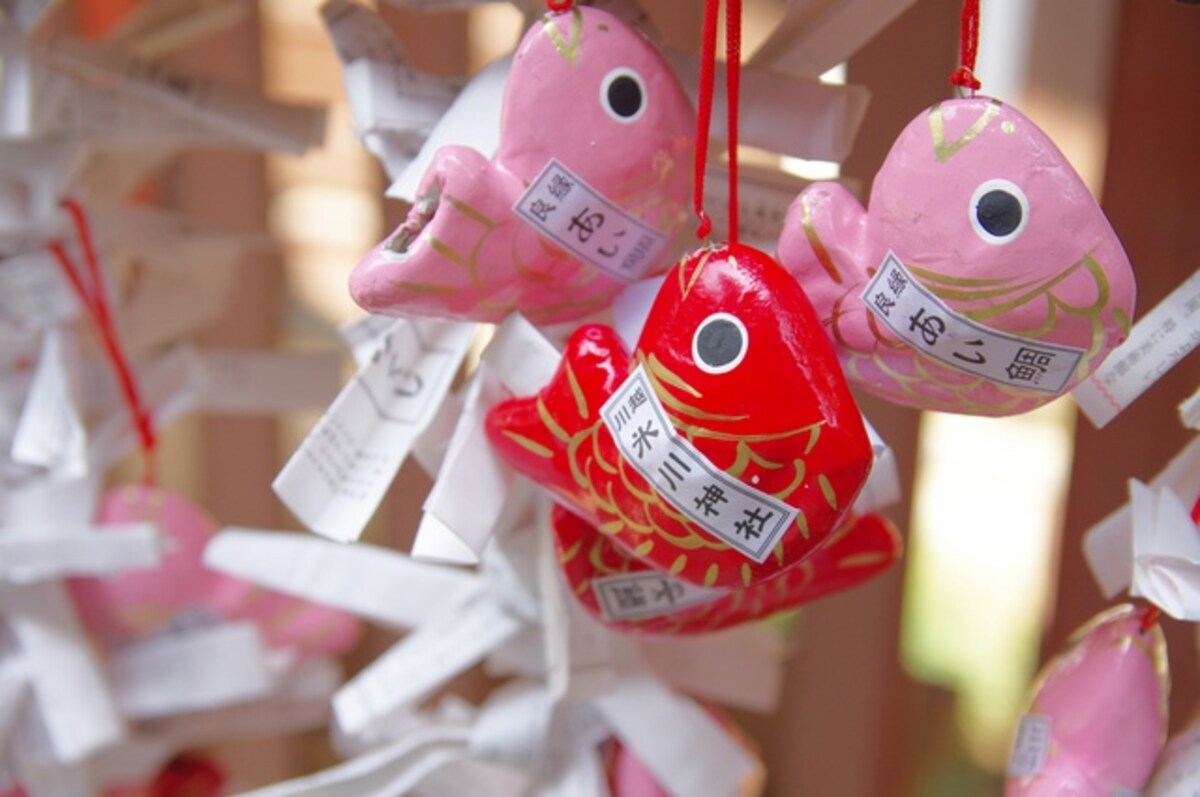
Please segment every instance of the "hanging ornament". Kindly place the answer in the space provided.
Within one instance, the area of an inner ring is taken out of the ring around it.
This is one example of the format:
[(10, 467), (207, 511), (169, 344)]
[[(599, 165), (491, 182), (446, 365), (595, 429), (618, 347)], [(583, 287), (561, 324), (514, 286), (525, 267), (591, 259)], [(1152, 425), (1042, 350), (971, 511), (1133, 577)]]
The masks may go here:
[(919, 115), (903, 130), (874, 178), (867, 210), (838, 183), (816, 183), (804, 190), (790, 207), (778, 248), (779, 259), (803, 283), (835, 343), (851, 384), (891, 402), (925, 409), (996, 416), (1025, 412), (1056, 398), (1087, 377), (1128, 334), (1134, 305), (1135, 282), (1127, 256), (1098, 203), (1055, 144), (1036, 125), (1010, 106), (974, 92), (980, 85), (973, 72), (978, 39), (978, 0), (966, 0), (962, 20), (962, 64), (950, 81), (970, 96), (940, 102)]
[(675, 240), (685, 219), (694, 112), (672, 69), (648, 40), (617, 17), (592, 7), (570, 7), (537, 20), (518, 46), (504, 93), (499, 150), (493, 160), (470, 147), (442, 147), (420, 183), (417, 200), (403, 223), (357, 265), (350, 277), (350, 291), (358, 303), (373, 313), (432, 316), (494, 322), (517, 310), (539, 325), (572, 320), (605, 307), (624, 285), (665, 268), (680, 252)]
[(588, 612), (609, 626), (624, 631), (679, 634), (706, 633), (761, 619), (862, 583), (888, 569), (901, 555), (904, 543), (895, 527), (879, 514), (850, 515), (812, 555), (771, 578), (748, 587), (726, 591), (696, 587), (636, 559), (586, 521), (563, 508), (555, 507), (551, 520), (559, 560), (569, 588)]
[(1005, 797), (1105, 797), (1140, 793), (1150, 776), (1166, 736), (1169, 685), (1165, 641), (1155, 610), (1122, 605), (1097, 616), (1073, 636), (1070, 647), (1051, 662), (1041, 674), (1028, 713), (1022, 718), (1008, 767)]
[[(684, 582), (703, 588), (741, 589), (773, 578), (812, 554), (841, 523), (865, 481), (873, 458), (862, 420), (815, 313), (799, 284), (768, 255), (736, 242), (736, 113), (740, 4), (735, 0), (728, 4), (727, 42), (730, 149), (731, 243), (707, 245), (682, 260), (666, 275), (632, 355), (609, 326), (583, 326), (570, 337), (558, 372), (539, 394), (500, 403), (487, 416), (487, 434), (501, 455), (518, 470), (548, 488), (633, 557)], [(695, 204), (704, 237), (711, 227), (703, 210), (703, 175), (712, 102), (718, 0), (706, 4), (695, 170)]]
[(350, 649), (359, 640), (361, 624), (350, 614), (266, 590), (205, 567), (202, 553), (217, 529), (211, 517), (185, 497), (162, 488), (146, 485), (132, 485), (108, 491), (100, 501), (96, 521), (102, 526), (151, 521), (169, 541), (158, 568), (127, 571), (110, 578), (73, 578), (67, 582), (80, 617), (88, 631), (107, 644), (118, 645), (177, 628), (201, 626), (223, 621), (249, 620), (257, 625), (267, 646), (292, 649), (304, 655), (334, 655)]

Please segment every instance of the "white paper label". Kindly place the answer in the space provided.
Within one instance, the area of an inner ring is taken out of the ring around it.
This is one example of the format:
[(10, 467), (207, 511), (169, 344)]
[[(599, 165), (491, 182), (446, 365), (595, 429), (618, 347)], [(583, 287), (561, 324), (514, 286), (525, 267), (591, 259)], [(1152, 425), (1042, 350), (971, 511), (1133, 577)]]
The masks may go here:
[(1001, 384), (1053, 394), (1060, 392), (1068, 382), (1086, 351), (1081, 349), (1038, 341), (993, 330), (958, 314), (920, 284), (893, 253), (889, 252), (873, 278), (861, 294), (861, 299), (869, 310), (903, 340), (921, 352), (953, 368)]
[(756, 562), (763, 563), (795, 518), (797, 509), (730, 476), (715, 466), (690, 443), (675, 431), (640, 365), (602, 406), (601, 415), (624, 459), (648, 480), (664, 499), (702, 528)]
[(702, 588), (654, 571), (648, 571), (596, 578), (592, 582), (592, 587), (605, 617), (610, 620), (621, 620), (659, 616), (677, 611), (690, 606), (710, 602), (725, 594), (718, 590)]
[(617, 280), (628, 283), (640, 279), (659, 259), (669, 240), (666, 234), (642, 222), (605, 197), (556, 160), (551, 160), (514, 206), (514, 212), (528, 224), (557, 243), (578, 258)]
[(114, 653), (110, 665), (110, 672), (122, 713), (128, 718), (144, 719), (237, 703), (266, 694), (271, 685), (264, 649), (255, 626), (249, 623), (229, 623), (199, 629), (156, 636), (127, 645)]
[(1007, 768), (1007, 777), (1016, 778), (1031, 777), (1041, 771), (1047, 760), (1050, 744), (1051, 719), (1047, 716), (1035, 714), (1029, 714), (1022, 717), (1017, 731), (1017, 735)]
[(128, 569), (152, 568), (160, 562), (164, 541), (151, 523), (130, 523), (126, 524), (107, 524), (102, 527), (22, 526), (0, 528), (0, 581), (23, 583), (75, 575), (109, 575)]
[(474, 597), (452, 614), (421, 626), (375, 660), (340, 689), (333, 699), (333, 706), (341, 732), (368, 740), (374, 729), (399, 712), (421, 700), (459, 673), (474, 665), (491, 651), (516, 634), (523, 624), (502, 609), (489, 594)]
[(1111, 352), (1101, 365), (1082, 383), (1072, 391), (1072, 396), (1097, 428), (1102, 428), (1168, 371), (1200, 344), (1200, 270), (1198, 270), (1134, 325), (1127, 340)]
[(445, 396), (470, 341), (474, 325), (450, 322), (399, 320), (383, 340), (372, 358), (344, 389), (276, 478), (273, 487), (281, 499), (311, 531), (342, 541), (356, 540), (378, 505), (407, 454)]
[(37, 367), (13, 438), (11, 457), (14, 462), (46, 468), (58, 476), (76, 477), (86, 473), (88, 465), (86, 456), (87, 435), (71, 394), (62, 338), (58, 329), (51, 329), (45, 334)]

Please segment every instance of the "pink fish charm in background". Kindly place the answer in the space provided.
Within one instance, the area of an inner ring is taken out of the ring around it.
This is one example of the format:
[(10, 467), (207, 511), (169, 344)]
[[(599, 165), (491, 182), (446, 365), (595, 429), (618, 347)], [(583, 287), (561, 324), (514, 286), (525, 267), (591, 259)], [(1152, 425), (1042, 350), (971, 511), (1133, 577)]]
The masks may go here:
[[(667, 268), (682, 249), (675, 239), (681, 234), (690, 195), (695, 113), (675, 74), (649, 41), (621, 20), (599, 9), (584, 6), (543, 17), (529, 30), (516, 51), (504, 96), (499, 150), (493, 160), (466, 146), (442, 147), (422, 180), (417, 200), (405, 221), (354, 268), (349, 287), (356, 302), (373, 313), (440, 317), (495, 322), (518, 310), (538, 325), (575, 319), (605, 307), (625, 283)], [(548, 175), (544, 193), (526, 203), (524, 218), (514, 210), (552, 160), (568, 171)], [(551, 226), (558, 236), (545, 234), (530, 221)]]
[(1105, 797), (1137, 793), (1146, 785), (1166, 738), (1169, 684), (1164, 636), (1154, 619), (1156, 610), (1123, 605), (1101, 614), (1075, 634), (1069, 648), (1043, 669), (1031, 706), (1021, 723), (1009, 766), (1005, 797)]
[(153, 521), (169, 541), (161, 563), (154, 569), (128, 571), (111, 578), (73, 578), (67, 582), (84, 627), (105, 642), (119, 644), (165, 630), (173, 623), (207, 623), (222, 620), (246, 620), (257, 624), (265, 644), (274, 647), (291, 647), (306, 655), (332, 655), (346, 651), (357, 642), (362, 628), (358, 620), (349, 614), (261, 588), (204, 567), (203, 550), (215, 532), (216, 524), (205, 512), (181, 495), (158, 488), (138, 485), (110, 490), (101, 500), (97, 518), (100, 525)]
[[(800, 280), (831, 335), (851, 383), (888, 401), (924, 409), (999, 417), (1030, 410), (1060, 395), (1085, 378), (1128, 333), (1135, 300), (1135, 282), (1126, 254), (1099, 205), (1054, 143), (1026, 117), (994, 99), (979, 97), (941, 102), (920, 115), (902, 131), (874, 179), (868, 209), (837, 183), (817, 183), (804, 190), (790, 207), (778, 248), (778, 259)], [(863, 292), (891, 253), (907, 273), (889, 272), (887, 281)]]

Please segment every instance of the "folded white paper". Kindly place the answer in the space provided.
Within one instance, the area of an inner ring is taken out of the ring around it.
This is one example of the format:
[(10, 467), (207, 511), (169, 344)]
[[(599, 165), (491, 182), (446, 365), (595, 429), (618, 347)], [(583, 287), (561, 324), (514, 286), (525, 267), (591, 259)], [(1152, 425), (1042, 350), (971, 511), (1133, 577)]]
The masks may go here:
[(215, 536), (205, 550), (204, 559), (206, 566), (272, 589), (343, 610), (396, 629), (409, 629), (449, 613), (486, 588), (482, 579), (467, 571), (416, 562), (398, 552), (365, 544), (343, 545), (306, 535), (228, 527)]
[(130, 523), (80, 527), (32, 526), (0, 527), (0, 580), (18, 584), (76, 575), (111, 575), (125, 570), (153, 568), (160, 562), (164, 551), (164, 540), (152, 523)]
[(118, 740), (124, 735), (125, 729), (100, 666), (80, 625), (63, 587), (55, 582), (42, 582), (25, 586), (0, 586), (0, 610), (6, 618), (28, 676), (38, 713), (46, 732), (55, 760), (68, 763), (78, 762), (97, 750)]
[(1109, 354), (1097, 369), (1070, 393), (1085, 414), (1097, 428), (1102, 428), (1200, 344), (1200, 268), (1157, 305), (1135, 323), (1127, 339)]
[(130, 719), (142, 719), (189, 712), (243, 702), (267, 694), (272, 683), (266, 660), (266, 653), (256, 627), (250, 623), (227, 623), (214, 626), (158, 635), (126, 645), (114, 651), (108, 666), (122, 715)]
[(311, 531), (339, 541), (356, 540), (377, 508), (399, 468), (419, 436), (432, 420), (464, 357), (474, 329), (474, 324), (429, 320), (397, 320), (369, 362), (359, 369), (272, 483), (276, 494)]
[(1137, 480), (1131, 480), (1129, 484), (1133, 531), (1133, 570), (1130, 594), (1136, 597), (1144, 597), (1175, 619), (1200, 622), (1200, 530), (1177, 494), (1168, 488), (1151, 489)]
[[(1105, 597), (1111, 599), (1130, 586), (1134, 565), (1134, 542), (1133, 519), (1130, 506), (1126, 504), (1106, 517), (1084, 534), (1083, 547), (1086, 560)], [(1174, 459), (1148, 484), (1153, 490), (1168, 489), (1184, 499), (1185, 506), (1189, 496), (1200, 496), (1200, 435), (1192, 439)]]
[(53, 478), (77, 478), (87, 472), (87, 439), (83, 424), (73, 400), (63, 337), (59, 329), (53, 328), (45, 333), (36, 371), (14, 435), (11, 457), (14, 462), (44, 468)]

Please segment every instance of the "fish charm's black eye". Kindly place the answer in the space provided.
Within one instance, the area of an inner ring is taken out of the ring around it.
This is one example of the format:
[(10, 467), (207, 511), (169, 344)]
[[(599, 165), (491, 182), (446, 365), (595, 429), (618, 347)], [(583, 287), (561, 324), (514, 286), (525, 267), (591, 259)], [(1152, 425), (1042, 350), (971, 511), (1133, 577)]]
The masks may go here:
[(639, 74), (635, 70), (625, 67), (620, 67), (609, 72), (601, 82), (600, 93), (601, 106), (612, 119), (624, 124), (632, 123), (642, 116), (647, 106), (647, 94), (644, 82)]
[(748, 335), (745, 325), (734, 315), (719, 311), (705, 318), (698, 327), (693, 338), (692, 347), (693, 360), (702, 371), (713, 374), (722, 374), (733, 370), (745, 357), (748, 347)]
[(974, 231), (985, 243), (1000, 245), (1008, 243), (1018, 237), (1024, 229), (1029, 219), (1029, 208), (1028, 201), (1022, 190), (1012, 182), (1000, 178), (984, 182), (976, 189), (972, 197), (969, 209), (969, 219)]

